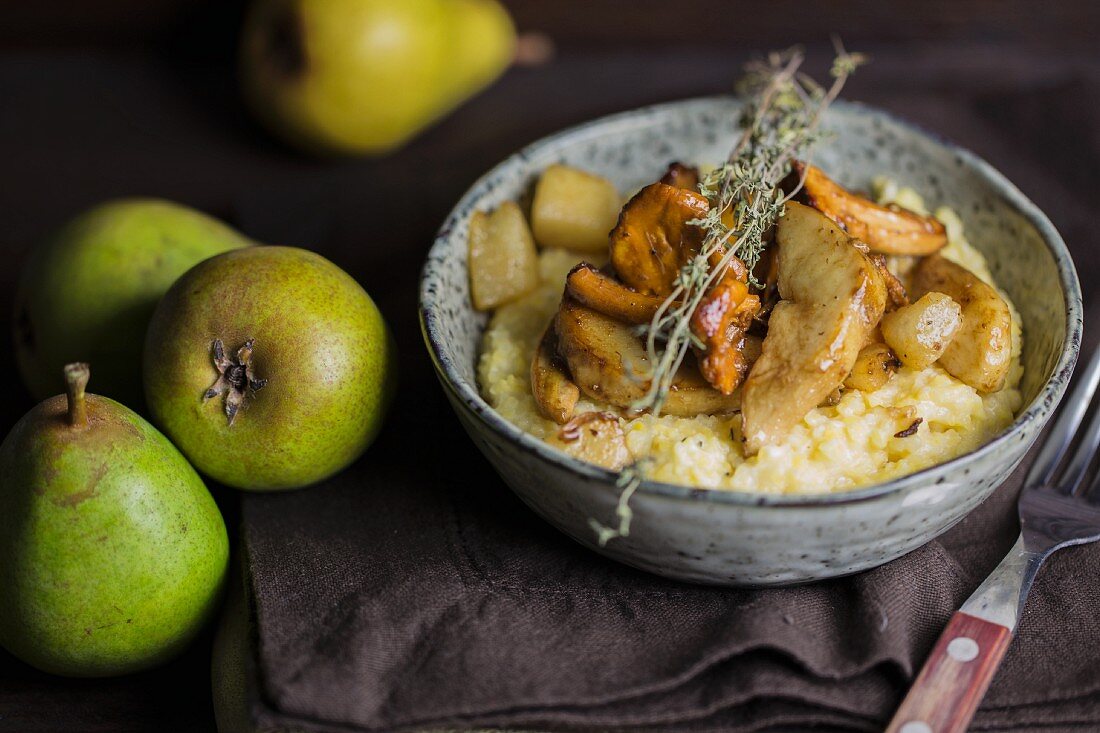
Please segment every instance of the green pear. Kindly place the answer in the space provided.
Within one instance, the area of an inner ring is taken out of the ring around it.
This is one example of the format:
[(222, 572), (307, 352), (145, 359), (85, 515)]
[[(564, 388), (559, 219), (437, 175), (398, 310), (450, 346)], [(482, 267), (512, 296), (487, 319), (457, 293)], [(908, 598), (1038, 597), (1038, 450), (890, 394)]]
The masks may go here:
[(332, 154), (380, 154), (395, 148), (499, 76), (511, 61), (516, 36), (509, 15), (496, 0), (255, 0), (246, 19), (241, 46), (241, 73), (246, 99), (262, 121), (289, 142), (307, 150)]
[(250, 241), (219, 221), (184, 206), (152, 199), (120, 199), (102, 204), (73, 219), (31, 257), (22, 274), (16, 300), (14, 330), (17, 361), (26, 386), (38, 401), (63, 390), (62, 367), (77, 360), (96, 364), (98, 392), (140, 409), (142, 392), (140, 368), (143, 337), (148, 320), (161, 296), (179, 276), (203, 259), (225, 251), (250, 245)]
[(153, 666), (175, 655), (194, 637), (215, 610), (227, 570), (228, 538), (220, 512), (197, 473), (163, 435), (130, 409), (108, 398), (83, 393), (89, 375), (85, 364), (66, 367), (67, 395), (50, 398), (35, 407), (17, 423), (0, 446), (0, 643), (17, 657), (49, 673), (90, 677), (123, 674)]
[(149, 326), (144, 353), (145, 396), (152, 418), (200, 471), (224, 484), (244, 489), (290, 489), (315, 483), (347, 466), (365, 450), (379, 431), (396, 376), (392, 340), (380, 313), (363, 288), (341, 269), (315, 253), (296, 248), (259, 246), (225, 253), (200, 263), (177, 281), (160, 302)]

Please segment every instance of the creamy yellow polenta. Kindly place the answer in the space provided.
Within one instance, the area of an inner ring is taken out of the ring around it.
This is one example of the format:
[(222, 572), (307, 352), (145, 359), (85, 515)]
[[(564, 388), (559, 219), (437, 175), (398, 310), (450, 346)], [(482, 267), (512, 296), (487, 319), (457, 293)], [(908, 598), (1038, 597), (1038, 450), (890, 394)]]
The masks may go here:
[[(646, 415), (619, 421), (632, 457), (649, 459), (645, 471), (647, 478), (678, 484), (765, 493), (811, 494), (835, 492), (908, 474), (974, 450), (1007, 427), (1022, 403), (1018, 387), (1022, 373), (1020, 319), (1011, 301), (1002, 293), (1012, 312), (1012, 365), (1003, 390), (985, 396), (945, 372), (938, 364), (919, 371), (904, 366), (882, 387), (874, 392), (846, 391), (837, 405), (813, 409), (782, 443), (766, 447), (747, 460), (736, 437), (741, 423), (738, 415), (685, 418)], [(520, 428), (570, 453), (572, 446), (558, 438), (560, 426), (538, 415), (530, 385), (530, 366), (537, 340), (558, 307), (566, 274), (583, 257), (565, 250), (547, 249), (540, 254), (540, 286), (527, 296), (497, 309), (485, 333), (479, 365), (480, 388), (488, 401), (500, 414)], [(933, 212), (947, 227), (949, 243), (941, 252), (994, 285), (984, 257), (966, 241), (961, 220), (947, 207)], [(879, 203), (894, 202), (921, 213), (927, 213), (919, 195), (884, 179), (874, 182)], [(604, 408), (582, 399), (575, 414)], [(923, 420), (915, 434), (896, 438), (918, 418)], [(902, 271), (906, 263), (894, 263)]]

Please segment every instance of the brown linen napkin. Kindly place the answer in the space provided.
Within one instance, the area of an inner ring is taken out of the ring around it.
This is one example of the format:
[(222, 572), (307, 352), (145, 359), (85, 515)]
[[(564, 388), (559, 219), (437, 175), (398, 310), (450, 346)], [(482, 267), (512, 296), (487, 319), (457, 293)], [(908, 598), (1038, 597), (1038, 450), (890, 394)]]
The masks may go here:
[[(247, 600), (255, 625), (241, 637), (243, 699), (248, 730), (369, 731), (492, 724), (562, 729), (880, 731), (949, 616), (1011, 546), (1017, 529), (1014, 508), (1018, 477), (939, 540), (894, 563), (860, 576), (801, 588), (767, 591), (727, 591), (678, 585), (619, 567), (573, 545), (535, 518), (507, 491), (459, 428), (430, 372), (415, 322), (416, 276), (435, 223), (475, 176), (523, 142), (592, 113), (574, 94), (548, 118), (546, 104), (515, 105), (510, 95), (523, 85), (522, 99), (559, 99), (561, 78), (591, 73), (591, 57), (563, 58), (553, 74), (505, 78), (487, 105), (470, 104), (447, 135), (384, 162), (257, 188), (237, 208), (242, 228), (258, 240), (316, 245), (355, 275), (378, 301), (401, 345), (403, 389), (380, 441), (355, 467), (326, 485), (294, 494), (245, 497), (243, 510)], [(1026, 58), (1013, 68), (968, 55), (926, 54), (914, 64), (913, 49), (872, 49), (877, 61), (853, 79), (852, 93), (957, 139), (996, 164), (1054, 219), (1073, 251), (1087, 294), (1099, 278), (1095, 227), (1096, 81), (1076, 63), (1061, 75), (1041, 74)], [(978, 731), (1100, 731), (1100, 547), (1079, 547), (1055, 555), (1034, 588), (1016, 638), (975, 722)], [(725, 83), (728, 66), (640, 54), (601, 77), (599, 109), (624, 109), (640, 102), (631, 79), (646, 78), (646, 95), (682, 96), (687, 75), (707, 90)], [(408, 197), (409, 186), (371, 184), (414, 180), (418, 196)], [(364, 202), (390, 216), (364, 216)]]
[[(881, 729), (949, 616), (1010, 547), (1015, 537), (1014, 499), (1021, 473), (943, 538), (885, 566), (853, 577), (787, 589), (728, 590), (682, 585), (617, 565), (583, 549), (540, 521), (509, 493), (459, 430), (440, 399), (428, 409), (398, 409), (382, 440), (352, 470), (308, 492), (246, 497), (243, 508), (246, 588), (256, 628), (250, 654), (250, 715), (258, 730), (393, 731), (491, 727), (530, 730), (752, 731), (766, 729), (872, 731)], [(1100, 724), (1100, 625), (1095, 624), (1100, 547), (1081, 547), (1056, 555), (1034, 589), (1023, 623), (972, 729), (997, 731), (1096, 730)], [(407, 460), (393, 462), (392, 451), (404, 451)]]

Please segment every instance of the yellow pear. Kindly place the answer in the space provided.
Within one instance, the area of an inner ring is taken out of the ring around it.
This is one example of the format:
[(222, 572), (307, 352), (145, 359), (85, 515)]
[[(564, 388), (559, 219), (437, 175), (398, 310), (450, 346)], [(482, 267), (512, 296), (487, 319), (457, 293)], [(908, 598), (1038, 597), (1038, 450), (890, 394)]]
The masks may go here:
[(396, 147), (498, 77), (511, 61), (516, 36), (509, 16), (496, 0), (255, 0), (246, 19), (241, 46), (242, 82), (249, 105), (274, 132), (300, 148), (330, 154), (381, 154)]

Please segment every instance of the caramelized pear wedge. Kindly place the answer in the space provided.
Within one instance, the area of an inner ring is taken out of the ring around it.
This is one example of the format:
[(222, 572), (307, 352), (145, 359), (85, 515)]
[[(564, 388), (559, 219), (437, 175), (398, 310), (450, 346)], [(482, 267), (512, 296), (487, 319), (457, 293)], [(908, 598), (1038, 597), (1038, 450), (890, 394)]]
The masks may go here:
[(580, 391), (567, 372), (563, 361), (557, 352), (557, 336), (552, 321), (544, 331), (535, 352), (531, 368), (531, 384), (538, 414), (559, 424), (566, 424), (573, 416), (574, 410), (580, 396)]
[(917, 267), (913, 276), (913, 291), (919, 295), (934, 292), (948, 294), (961, 308), (961, 322), (939, 360), (946, 371), (966, 384), (984, 393), (996, 392), (1003, 388), (1011, 362), (1011, 313), (1007, 304), (997, 291), (966, 268), (939, 255), (925, 258)]
[(703, 235), (702, 229), (687, 222), (704, 217), (709, 208), (709, 201), (699, 193), (661, 183), (654, 183), (642, 189), (623, 207), (616, 225), (610, 235), (610, 260), (618, 278), (632, 289), (653, 296), (666, 297), (672, 292), (675, 280), (681, 269), (700, 249)]
[[(567, 296), (563, 301), (556, 320), (559, 351), (581, 392), (593, 400), (627, 410), (645, 395), (649, 385), (646, 376), (649, 364), (646, 351), (641, 341), (626, 324), (582, 305)], [(692, 360), (686, 360), (677, 374), (662, 409), (662, 415), (687, 416), (732, 412), (740, 406), (740, 392), (726, 396), (711, 387), (702, 377)]]
[(943, 356), (960, 324), (962, 317), (961, 307), (950, 296), (937, 292), (927, 292), (917, 302), (885, 314), (880, 325), (883, 337), (904, 364), (915, 369), (925, 369)]
[(797, 160), (793, 165), (794, 173), (805, 178), (801, 195), (805, 202), (839, 224), (849, 235), (865, 242), (873, 252), (895, 255), (928, 255), (941, 249), (947, 242), (946, 230), (943, 224), (931, 217), (923, 216), (895, 205), (881, 206), (868, 199), (848, 191), (827, 177), (820, 169)]
[(637, 325), (649, 323), (665, 299), (660, 297), (639, 293), (615, 279), (601, 272), (588, 263), (580, 263), (568, 274), (566, 282), (566, 292), (581, 304), (626, 323)]
[(777, 227), (778, 265), (778, 290), (783, 299), (774, 306), (760, 357), (751, 369), (743, 387), (743, 431), (746, 455), (755, 455), (762, 447), (780, 442), (797, 423), (844, 381), (852, 370), (862, 347), (883, 315), (886, 299), (885, 285), (877, 267), (835, 223), (816, 210), (791, 201)]
[(852, 370), (843, 383), (844, 389), (854, 389), (866, 392), (872, 392), (883, 386), (902, 364), (900, 360), (886, 343), (876, 342), (863, 347), (858, 354)]

